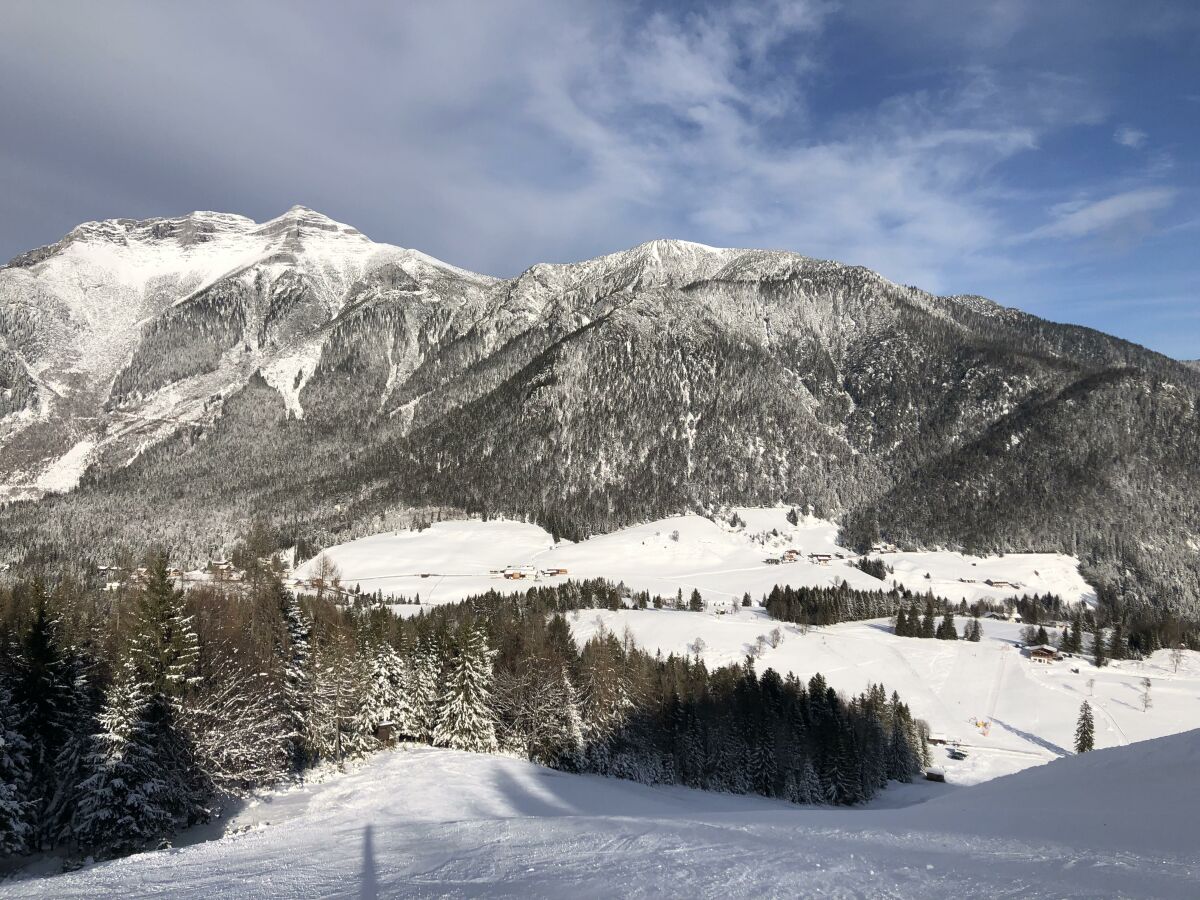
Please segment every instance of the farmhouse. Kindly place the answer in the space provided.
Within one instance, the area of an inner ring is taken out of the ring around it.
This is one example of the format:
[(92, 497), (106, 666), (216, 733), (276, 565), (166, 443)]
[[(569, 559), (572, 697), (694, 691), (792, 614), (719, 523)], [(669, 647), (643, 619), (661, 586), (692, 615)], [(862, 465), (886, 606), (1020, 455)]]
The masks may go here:
[(810, 553), (809, 558), (810, 562), (817, 565), (827, 565), (831, 562), (833, 558), (832, 554), (826, 554)]
[(1055, 647), (1048, 645), (1039, 645), (1029, 648), (1029, 656), (1032, 663), (1047, 665), (1057, 661), (1061, 658), (1059, 652)]

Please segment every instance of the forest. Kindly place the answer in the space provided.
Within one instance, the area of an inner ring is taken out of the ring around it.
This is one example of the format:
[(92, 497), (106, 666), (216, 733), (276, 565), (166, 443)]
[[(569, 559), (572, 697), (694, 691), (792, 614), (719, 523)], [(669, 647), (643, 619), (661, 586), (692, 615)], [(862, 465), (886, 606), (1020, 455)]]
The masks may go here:
[(585, 609), (646, 602), (605, 581), (571, 582), (502, 597), (494, 592), (400, 617), (366, 596), (338, 606), (328, 594), (298, 597), (284, 587), (273, 565), (252, 566), (244, 583), (175, 588), (164, 553), (149, 556), (145, 578), (114, 591), (93, 590), (68, 577), (49, 585), (37, 578), (0, 589), (0, 855), (11, 861), (31, 852), (56, 851), (71, 864), (167, 846), (180, 829), (212, 819), (233, 799), (406, 741), (481, 753), (507, 752), (562, 770), (737, 793), (755, 793), (799, 803), (853, 804), (868, 800), (891, 781), (910, 781), (924, 763), (926, 729), (897, 695), (876, 684), (859, 696), (843, 697), (818, 674), (807, 682), (756, 669), (752, 659), (710, 671), (697, 657), (650, 655), (619, 636), (602, 630), (579, 647), (566, 617)]

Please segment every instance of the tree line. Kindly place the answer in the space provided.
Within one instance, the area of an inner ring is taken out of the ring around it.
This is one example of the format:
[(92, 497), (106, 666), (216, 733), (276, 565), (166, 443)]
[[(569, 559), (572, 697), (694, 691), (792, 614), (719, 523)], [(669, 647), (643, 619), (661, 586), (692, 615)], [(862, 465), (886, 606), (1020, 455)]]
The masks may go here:
[(696, 656), (651, 655), (602, 628), (580, 645), (567, 617), (620, 601), (621, 589), (603, 581), (538, 586), (518, 595), (486, 594), (401, 618), (362, 597), (342, 607), (323, 597), (296, 597), (268, 566), (253, 570), (245, 583), (204, 585), (184, 593), (171, 581), (165, 554), (152, 556), (144, 582), (109, 591), (89, 590), (66, 578), (50, 589), (36, 579), (0, 590), (0, 854), (11, 856), (57, 848), (73, 859), (110, 857), (166, 845), (178, 830), (215, 817), (228, 799), (402, 741), (480, 752), (508, 751), (563, 770), (819, 803), (851, 804), (867, 800), (892, 780), (910, 780), (924, 762), (926, 730), (897, 695), (876, 684), (859, 696), (843, 697), (817, 675), (807, 682), (756, 669), (752, 660), (711, 670)]

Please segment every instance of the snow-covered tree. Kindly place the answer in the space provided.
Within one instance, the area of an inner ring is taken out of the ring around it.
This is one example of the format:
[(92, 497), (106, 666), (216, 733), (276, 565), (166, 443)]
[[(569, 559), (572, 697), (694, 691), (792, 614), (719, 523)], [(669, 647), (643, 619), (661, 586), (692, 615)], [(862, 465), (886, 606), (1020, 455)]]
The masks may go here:
[(79, 798), (75, 812), (73, 832), (76, 845), (103, 856), (113, 856), (146, 848), (171, 834), (177, 824), (169, 772), (164, 769), (158, 744), (161, 736), (152, 719), (152, 700), (146, 696), (131, 667), (126, 667), (111, 687), (99, 717), (100, 731), (94, 736), (87, 763), (91, 773), (78, 787)]
[(439, 715), (439, 705), (441, 696), (442, 664), (440, 649), (433, 643), (427, 643), (418, 650), (412, 666), (413, 674), (409, 699), (410, 725), (401, 733), (423, 743), (433, 743)]
[(310, 647), (312, 623), (304, 613), (296, 596), (277, 581), (276, 591), (284, 624), (284, 643), (279, 647), (280, 661), (283, 673), (280, 695), (283, 717), (282, 725), (287, 743), (292, 768), (298, 772), (310, 762), (307, 739), (312, 699), (311, 651)]
[(367, 655), (363, 698), (350, 726), (354, 735), (354, 749), (359, 752), (365, 752), (378, 746), (375, 736), (380, 724), (389, 723), (399, 732), (409, 726), (412, 718), (409, 702), (410, 677), (404, 660), (391, 644), (382, 641)]
[(135, 666), (139, 680), (152, 691), (174, 699), (180, 697), (197, 681), (196, 670), (199, 658), (199, 642), (191, 618), (185, 613), (183, 592), (175, 587), (168, 573), (167, 555), (159, 553), (150, 558), (144, 586), (139, 594), (137, 608), (137, 624), (134, 637), (129, 649), (129, 660)]
[(33, 806), (27, 797), (33, 777), (30, 767), (28, 743), (21, 731), (19, 710), (12, 700), (12, 693), (0, 673), (0, 857), (23, 853), (29, 850), (35, 832), (30, 822)]
[(211, 668), (213, 672), (205, 679), (204, 691), (185, 702), (181, 722), (192, 743), (196, 764), (211, 782), (222, 789), (236, 793), (275, 783), (285, 776), (291, 767), (291, 743), (285, 714), (282, 710), (277, 687), (268, 673), (247, 670), (231, 659), (220, 659)]
[(1094, 722), (1092, 710), (1090, 704), (1085, 700), (1081, 705), (1075, 735), (1075, 753), (1084, 753), (1094, 749)]
[(494, 752), (498, 747), (495, 729), (496, 718), (491, 706), (493, 678), (493, 653), (488, 646), (486, 634), (482, 626), (465, 626), (460, 634), (458, 652), (449, 664), (434, 737), (435, 745), (476, 752)]

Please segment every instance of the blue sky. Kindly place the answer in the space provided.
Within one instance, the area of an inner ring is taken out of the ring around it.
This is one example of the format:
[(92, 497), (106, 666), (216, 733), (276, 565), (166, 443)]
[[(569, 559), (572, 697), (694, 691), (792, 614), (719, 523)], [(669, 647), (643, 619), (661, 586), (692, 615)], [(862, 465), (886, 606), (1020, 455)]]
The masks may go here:
[(356, 226), (375, 239), (415, 247), (457, 264), (504, 276), (537, 262), (581, 259), (665, 235), (720, 245), (782, 248), (869, 266), (899, 281), (943, 293), (978, 293), (1053, 319), (1094, 326), (1178, 357), (1200, 356), (1200, 4), (1188, 0), (1000, 0), (991, 3), (886, 0), (651, 4), (634, 2), (316, 3), (6, 3), (0, 46), (0, 257), (55, 240), (79, 221), (217, 209), (267, 219), (300, 202)]

